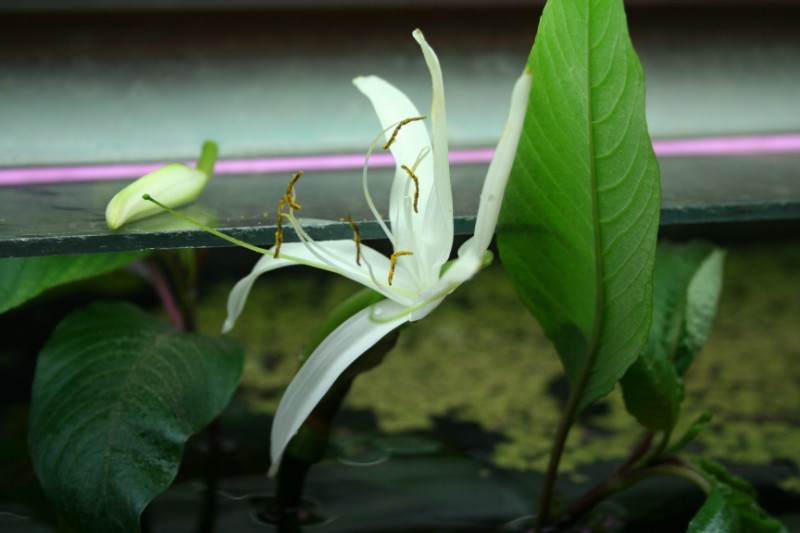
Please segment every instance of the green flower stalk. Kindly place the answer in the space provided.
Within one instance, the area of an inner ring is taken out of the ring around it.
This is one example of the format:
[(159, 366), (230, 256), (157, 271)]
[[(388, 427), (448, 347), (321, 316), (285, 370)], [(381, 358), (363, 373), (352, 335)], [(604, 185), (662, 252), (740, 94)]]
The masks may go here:
[(217, 144), (212, 141), (206, 141), (203, 145), (201, 155), (196, 167), (191, 167), (183, 163), (170, 163), (136, 180), (120, 191), (111, 199), (106, 209), (106, 221), (109, 229), (116, 230), (126, 223), (162, 213), (163, 208), (142, 199), (145, 194), (158, 198), (161, 203), (172, 208), (180, 207), (192, 202), (201, 194), (213, 173), (218, 151)]

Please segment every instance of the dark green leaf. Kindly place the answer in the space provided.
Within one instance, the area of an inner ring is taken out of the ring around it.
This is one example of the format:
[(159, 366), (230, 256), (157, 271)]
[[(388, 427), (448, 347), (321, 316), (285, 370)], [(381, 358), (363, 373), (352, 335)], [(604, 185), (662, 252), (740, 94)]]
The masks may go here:
[(713, 486), (706, 501), (690, 523), (687, 533), (788, 533), (787, 529), (777, 520), (765, 512), (757, 503), (755, 490), (747, 481), (730, 473), (720, 464), (702, 460), (698, 465)]
[(66, 283), (99, 275), (117, 269), (146, 255), (150, 252), (129, 252), (119, 253), (7, 258), (0, 259), (0, 313), (15, 307), (36, 296), (45, 290)]
[(714, 483), (719, 483), (727, 486), (749, 499), (754, 500), (757, 498), (757, 493), (750, 483), (746, 480), (729, 472), (727, 468), (715, 461), (702, 459), (696, 462), (696, 464), (708, 479)]
[[(674, 245), (662, 243), (658, 246), (653, 277), (653, 310), (651, 326), (647, 344), (635, 363), (630, 367), (621, 381), (626, 408), (643, 426), (655, 431), (671, 431), (677, 421), (683, 396), (683, 382), (673, 362), (679, 346), (686, 345), (688, 316), (692, 313), (693, 345), (699, 349), (707, 336), (716, 302), (714, 297), (714, 307), (709, 305), (709, 278), (713, 278), (707, 265), (718, 264), (716, 260), (709, 263), (709, 259), (723, 256), (712, 245), (698, 242), (687, 245)], [(721, 283), (716, 279), (716, 295)], [(702, 335), (702, 343), (695, 343)], [(696, 283), (698, 278), (702, 279), (703, 283)], [(703, 308), (700, 312), (692, 306)], [(704, 305), (696, 305), (699, 300)], [(711, 307), (710, 315), (706, 310)]]
[(683, 393), (683, 383), (667, 353), (661, 349), (661, 346), (648, 343), (641, 355), (627, 371), (621, 381), (624, 401), (627, 411), (636, 418), (641, 425), (653, 431), (671, 431), (678, 420)]
[(628, 35), (623, 5), (620, 0), (551, 0), (545, 7), (528, 64), (533, 73), (533, 83), (523, 133), (501, 213), (498, 240), (501, 258), (524, 302), (540, 322), (559, 353), (574, 394), (580, 394), (580, 408), (608, 393), (641, 352), (649, 331), (652, 293), (651, 279), (659, 220), (660, 197), (659, 172), (645, 122), (644, 75)]
[(725, 497), (719, 489), (715, 487), (708, 495), (704, 504), (692, 520), (686, 533), (737, 533), (741, 531), (741, 525), (738, 517), (735, 511), (728, 503)]
[(79, 531), (138, 531), (140, 513), (151, 499), (169, 486), (177, 471), (184, 445), (189, 436), (209, 423), (227, 404), (238, 382), (243, 366), (243, 352), (228, 340), (183, 333), (127, 304), (97, 303), (71, 314), (59, 325), (39, 356), (33, 388), (29, 438), (31, 456), (39, 479), (47, 495), (67, 521)]
[(684, 373), (706, 341), (715, 315), (722, 286), (725, 253), (719, 249), (715, 249), (706, 258), (697, 270), (688, 287), (686, 309), (678, 345), (674, 358), (676, 367), (680, 375)]

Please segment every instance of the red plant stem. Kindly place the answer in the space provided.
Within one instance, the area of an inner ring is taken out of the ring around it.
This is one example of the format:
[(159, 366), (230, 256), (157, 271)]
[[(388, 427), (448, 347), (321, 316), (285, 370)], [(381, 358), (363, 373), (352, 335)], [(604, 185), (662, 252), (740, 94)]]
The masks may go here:
[(127, 267), (135, 273), (150, 283), (153, 287), (161, 303), (171, 322), (180, 330), (185, 330), (185, 322), (182, 314), (175, 297), (162, 271), (151, 264), (150, 260), (144, 259), (131, 264)]

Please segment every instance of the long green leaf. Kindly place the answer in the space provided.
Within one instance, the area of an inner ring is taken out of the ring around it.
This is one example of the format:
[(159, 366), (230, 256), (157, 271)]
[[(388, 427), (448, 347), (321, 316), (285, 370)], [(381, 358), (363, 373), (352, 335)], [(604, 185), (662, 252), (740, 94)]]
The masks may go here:
[(0, 259), (0, 313), (15, 307), (36, 296), (45, 290), (66, 283), (99, 275), (114, 270), (146, 255), (151, 252), (127, 252), (117, 253), (8, 258)]
[(546, 5), (528, 64), (533, 73), (533, 84), (523, 134), (501, 212), (498, 241), (501, 257), (520, 295), (554, 343), (565, 368), (573, 394), (579, 394), (579, 409), (609, 392), (641, 351), (648, 335), (651, 309), (651, 279), (659, 218), (660, 197), (659, 172), (645, 122), (644, 75), (628, 35), (622, 1), (616, 0), (550, 0)]
[(722, 287), (725, 254), (723, 250), (715, 249), (704, 261), (697, 270), (690, 283), (687, 293), (687, 306), (678, 347), (674, 359), (677, 370), (680, 374), (684, 373), (707, 340), (716, 311)]
[(209, 423), (228, 403), (243, 370), (243, 351), (228, 340), (184, 333), (130, 305), (118, 303), (97, 303), (71, 314), (59, 325), (39, 356), (33, 387), (29, 438), (30, 452), (37, 475), (46, 493), (61, 514), (76, 530), (90, 532), (135, 531), (139, 530), (139, 515), (150, 500), (169, 486), (177, 472), (184, 445), (189, 436)]
[[(621, 380), (626, 409), (644, 426), (652, 430), (671, 431), (677, 421), (683, 396), (683, 382), (674, 364), (676, 354), (688, 352), (688, 344), (693, 347), (692, 356), (700, 347), (707, 336), (714, 313), (721, 283), (721, 262), (716, 260), (724, 255), (709, 243), (695, 242), (687, 245), (662, 243), (658, 246), (654, 274), (653, 318), (647, 343), (643, 351)], [(709, 269), (708, 264), (718, 268)]]

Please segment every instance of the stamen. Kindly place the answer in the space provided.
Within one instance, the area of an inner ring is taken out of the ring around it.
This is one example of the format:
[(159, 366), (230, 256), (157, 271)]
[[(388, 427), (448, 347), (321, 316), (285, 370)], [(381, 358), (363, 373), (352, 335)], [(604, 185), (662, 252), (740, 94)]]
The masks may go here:
[(401, 165), (401, 167), (409, 176), (414, 183), (415, 187), (415, 190), (413, 204), (413, 209), (415, 213), (418, 213), (419, 187), (419, 180), (414, 171), (405, 165)]
[[(280, 250), (283, 240), (283, 219), (284, 213), (279, 212), (277, 223), (277, 228), (275, 234), (275, 247), (273, 253), (273, 258), (278, 259), (279, 257)], [(283, 199), (280, 204), (280, 210), (283, 206)]]
[(294, 190), (294, 186), (298, 180), (303, 174), (301, 170), (293, 174), (287, 186), (286, 192), (281, 198), (279, 202), (277, 224), (277, 228), (275, 234), (275, 246), (273, 256), (275, 259), (279, 259), (280, 250), (283, 239), (283, 227), (284, 207), (288, 204), (290, 215), (294, 209), (301, 210), (301, 205), (295, 202), (296, 194)]
[(361, 236), (360, 231), (357, 225), (353, 220), (352, 215), (348, 214), (347, 220), (354, 233), (354, 239), (356, 246), (356, 264), (361, 267)]
[(243, 247), (252, 251), (266, 255), (270, 253), (269, 250), (255, 246), (225, 234), (195, 220), (190, 217), (171, 208), (156, 200), (148, 194), (144, 194), (142, 198), (157, 205), (167, 212), (205, 231), (236, 245)]
[(400, 129), (405, 125), (409, 123), (414, 121), (425, 120), (428, 116), (419, 116), (408, 118), (403, 120), (398, 123), (388, 141), (384, 144), (383, 149), (388, 150), (389, 148), (395, 141)]
[(407, 251), (396, 251), (391, 255), (390, 260), (390, 269), (388, 275), (388, 284), (392, 285), (395, 269), (398, 257), (402, 256), (406, 256), (413, 255), (413, 252)]
[(295, 184), (303, 174), (302, 169), (292, 175), (292, 177), (287, 187), (287, 191), (284, 197), (291, 209), (295, 209), (300, 210), (301, 206), (295, 202), (296, 194), (294, 190), (294, 186)]
[(430, 153), (431, 149), (429, 147), (425, 147), (420, 150), (420, 151), (414, 163), (411, 168), (415, 173), (419, 165), (426, 156)]

